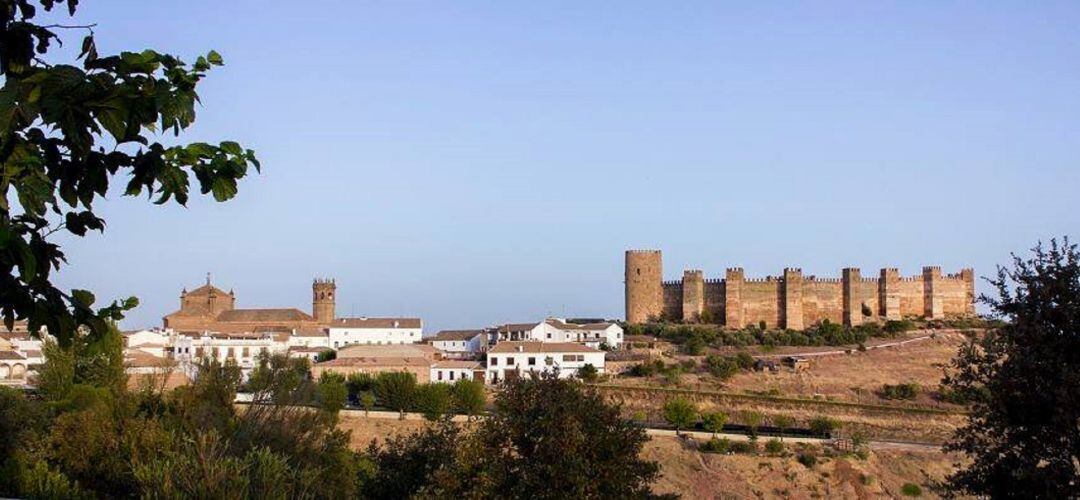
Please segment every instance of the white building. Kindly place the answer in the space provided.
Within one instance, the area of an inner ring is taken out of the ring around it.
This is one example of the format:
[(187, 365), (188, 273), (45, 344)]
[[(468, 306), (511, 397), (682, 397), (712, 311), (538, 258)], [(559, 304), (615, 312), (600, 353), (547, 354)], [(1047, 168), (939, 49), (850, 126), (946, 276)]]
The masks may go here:
[(530, 372), (556, 372), (561, 379), (577, 375), (578, 371), (586, 365), (591, 365), (603, 374), (605, 362), (605, 352), (577, 343), (542, 342), (534, 341), (501, 341), (487, 351), (486, 380), (490, 383), (496, 383), (510, 378), (522, 376)]
[(623, 343), (623, 329), (615, 322), (600, 322), (579, 324), (575, 323), (570, 323), (560, 318), (549, 318), (542, 322), (511, 324), (502, 325), (497, 328), (497, 337), (499, 341), (577, 342), (597, 349), (606, 344), (609, 348), (616, 349)]
[(247, 374), (250, 370), (258, 365), (258, 356), (263, 353), (274, 354), (287, 352), (288, 348), (287, 339), (277, 339), (273, 333), (226, 333), (204, 332), (196, 336), (184, 334), (179, 334), (174, 338), (172, 355), (188, 375), (193, 376), (199, 360), (205, 357), (224, 362), (231, 359)]
[(373, 318), (362, 317), (358, 318), (337, 318), (327, 326), (329, 346), (336, 349), (349, 345), (361, 344), (374, 345), (419, 343), (422, 339), (422, 322), (420, 318)]
[(430, 382), (454, 383), (459, 380), (471, 380), (478, 379), (483, 380), (485, 369), (483, 363), (477, 361), (455, 360), (442, 360), (434, 363), (430, 369)]
[(486, 350), (488, 342), (488, 335), (482, 330), (444, 330), (439, 332), (433, 337), (427, 339), (433, 347), (443, 352), (446, 357), (469, 357), (477, 355)]
[(124, 343), (124, 347), (130, 349), (136, 349), (140, 351), (148, 353), (156, 357), (166, 357), (169, 350), (173, 343), (173, 339), (177, 333), (172, 330), (155, 328), (123, 332)]
[(308, 348), (330, 348), (329, 332), (325, 329), (293, 329), (288, 339), (288, 346), (291, 348), (299, 347)]

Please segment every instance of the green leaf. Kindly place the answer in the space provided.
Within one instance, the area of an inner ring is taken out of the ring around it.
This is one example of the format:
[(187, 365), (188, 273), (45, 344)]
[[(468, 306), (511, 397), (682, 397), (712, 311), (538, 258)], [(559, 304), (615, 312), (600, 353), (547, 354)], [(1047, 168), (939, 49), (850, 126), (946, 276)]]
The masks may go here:
[(237, 183), (235, 179), (228, 177), (218, 176), (213, 179), (211, 186), (213, 195), (216, 201), (221, 202), (226, 201), (234, 197), (237, 192)]
[(212, 49), (207, 55), (207, 59), (211, 64), (219, 66), (223, 65), (223, 60), (221, 55)]
[(96, 298), (90, 291), (78, 289), (74, 289), (72, 292), (72, 297), (77, 304), (83, 307), (89, 308), (95, 302)]

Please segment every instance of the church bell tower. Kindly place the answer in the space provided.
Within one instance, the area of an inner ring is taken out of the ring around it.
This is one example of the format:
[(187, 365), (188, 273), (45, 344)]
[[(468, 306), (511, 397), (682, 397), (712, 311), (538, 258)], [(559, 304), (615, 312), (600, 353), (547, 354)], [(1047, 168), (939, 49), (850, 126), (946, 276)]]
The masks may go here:
[(315, 279), (312, 286), (313, 294), (313, 305), (312, 307), (313, 315), (317, 322), (324, 325), (332, 322), (335, 318), (335, 301), (336, 285), (333, 279)]

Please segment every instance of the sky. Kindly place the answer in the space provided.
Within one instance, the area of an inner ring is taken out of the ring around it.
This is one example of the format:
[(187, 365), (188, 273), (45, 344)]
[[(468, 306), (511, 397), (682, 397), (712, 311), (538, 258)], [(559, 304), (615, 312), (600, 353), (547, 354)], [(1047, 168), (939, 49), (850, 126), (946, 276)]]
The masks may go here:
[[(241, 181), (238, 198), (220, 205), (205, 197), (162, 208), (115, 190), (95, 207), (109, 224), (104, 234), (61, 239), (70, 262), (57, 276), (60, 286), (94, 289), (100, 301), (135, 295), (142, 303), (122, 324), (127, 328), (160, 326), (162, 316), (178, 308), (180, 289), (202, 285), (209, 271), (216, 286), (236, 291), (239, 307), (310, 307), (312, 278), (333, 276), (338, 282), (338, 316), (421, 316), (427, 332), (557, 316), (623, 317), (623, 251), (633, 248), (662, 249), (668, 280), (690, 267), (720, 278), (726, 267), (743, 266), (749, 276), (777, 275), (787, 266), (820, 276), (839, 276), (841, 267), (861, 267), (865, 276), (887, 266), (913, 276), (925, 265), (940, 265), (946, 273), (970, 266), (982, 277), (1041, 239), (1079, 233), (1080, 143), (1080, 2), (723, 2), (211, 1), (82, 1), (77, 21), (94, 22), (100, 54), (152, 48), (192, 61), (213, 48), (226, 60), (201, 83), (197, 122), (181, 141), (236, 140), (257, 152), (264, 170)], [(81, 35), (70, 33), (66, 50), (77, 48)]]

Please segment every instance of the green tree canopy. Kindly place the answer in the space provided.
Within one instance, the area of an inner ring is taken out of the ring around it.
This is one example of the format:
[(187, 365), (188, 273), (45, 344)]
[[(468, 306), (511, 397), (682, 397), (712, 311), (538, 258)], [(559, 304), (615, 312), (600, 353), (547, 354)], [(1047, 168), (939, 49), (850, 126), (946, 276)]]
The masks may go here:
[(694, 403), (682, 397), (677, 397), (664, 404), (663, 411), (664, 417), (667, 422), (675, 427), (677, 435), (682, 429), (693, 426), (697, 419), (697, 409)]
[(1007, 320), (1003, 326), (963, 345), (952, 364), (952, 372), (943, 383), (958, 393), (979, 394), (970, 410), (967, 424), (958, 430), (945, 449), (966, 453), (971, 461), (950, 478), (949, 486), (956, 492), (985, 497), (1074, 498), (1080, 490), (1080, 355), (1080, 252), (1066, 239), (1061, 244), (1052, 239), (1048, 248), (1039, 243), (1033, 250), (1033, 256), (1026, 259), (1014, 255), (1011, 268), (999, 267), (997, 277), (992, 280), (997, 297), (982, 296), (981, 300), (992, 308), (995, 315)]
[[(86, 290), (62, 291), (53, 285), (50, 274), (65, 262), (64, 252), (48, 237), (60, 231), (83, 237), (90, 230), (103, 231), (106, 223), (94, 212), (94, 201), (107, 195), (113, 177), (124, 172), (128, 177), (123, 193), (131, 196), (146, 195), (159, 205), (172, 201), (183, 205), (188, 201), (192, 175), (201, 194), (210, 194), (218, 201), (228, 200), (237, 194), (237, 181), (247, 174), (249, 167), (260, 168), (254, 152), (233, 141), (166, 146), (162, 137), (167, 133), (177, 136), (194, 123), (197, 85), (212, 67), (224, 64), (220, 55), (213, 51), (189, 64), (176, 57), (151, 50), (104, 55), (97, 52), (92, 25), (74, 26), (35, 23), (39, 8), (49, 12), (65, 0), (0, 0), (0, 73), (5, 77), (0, 93), (0, 315), (10, 330), (15, 320), (27, 319), (33, 333), (44, 327), (65, 347), (83, 326), (96, 336), (106, 333), (109, 321), (121, 319), (124, 311), (138, 305), (134, 296), (95, 310), (95, 295)], [(85, 33), (77, 61), (48, 61), (51, 47), (72, 31)], [(74, 17), (78, 0), (66, 0), (67, 13)]]

